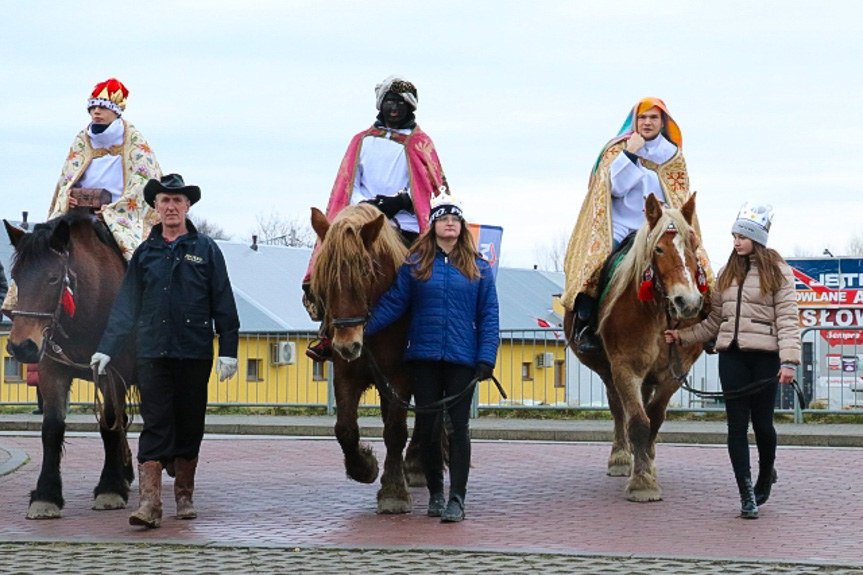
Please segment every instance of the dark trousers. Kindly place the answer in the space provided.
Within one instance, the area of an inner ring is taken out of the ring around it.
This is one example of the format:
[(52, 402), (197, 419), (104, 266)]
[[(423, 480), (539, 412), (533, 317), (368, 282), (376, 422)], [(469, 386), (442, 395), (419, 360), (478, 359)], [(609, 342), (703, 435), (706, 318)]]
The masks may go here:
[[(759, 456), (760, 467), (772, 466), (775, 460), (777, 442), (773, 419), (778, 380), (774, 381), (754, 394), (737, 399), (726, 399), (725, 405), (727, 417), (728, 432), (727, 445), (735, 476), (750, 475), (749, 445), (747, 436), (749, 420), (751, 419)], [(781, 363), (777, 352), (766, 352), (742, 351), (735, 347), (719, 354), (719, 375), (723, 391), (734, 391), (757, 381), (776, 376)]]
[[(417, 407), (427, 405), (446, 397), (455, 395), (464, 390), (473, 378), (475, 370), (473, 367), (441, 361), (411, 361), (411, 370), (415, 400)], [(452, 427), (452, 431), (449, 441), (450, 495), (458, 495), (464, 499), (469, 472), (471, 451), (469, 425), (469, 419), (472, 396), (469, 394), (448, 408), (448, 414)], [(442, 417), (440, 413), (417, 413), (415, 434), (420, 443), (428, 487), (430, 493), (443, 492), (443, 459), (441, 448)]]
[(137, 364), (140, 393), (140, 411), (143, 421), (143, 428), (139, 439), (138, 462), (159, 461), (164, 464), (178, 457), (194, 460), (198, 455), (204, 431), (208, 383), (213, 359), (168, 359), (139, 359)]

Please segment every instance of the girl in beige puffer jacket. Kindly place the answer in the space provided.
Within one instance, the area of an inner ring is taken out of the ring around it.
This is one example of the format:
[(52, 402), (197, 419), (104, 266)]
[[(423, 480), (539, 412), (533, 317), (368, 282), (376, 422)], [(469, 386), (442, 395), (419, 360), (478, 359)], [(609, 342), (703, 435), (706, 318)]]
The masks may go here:
[[(776, 251), (765, 247), (773, 212), (769, 206), (750, 206), (746, 204), (741, 210), (732, 228), (734, 248), (725, 267), (720, 271), (713, 295), (711, 312), (702, 322), (686, 329), (665, 331), (666, 342), (688, 345), (716, 338), (719, 355), (719, 374), (723, 392), (730, 393), (758, 382), (772, 381), (754, 393), (738, 398), (726, 397), (725, 405), (728, 423), (728, 449), (741, 497), (741, 517), (753, 519), (758, 518), (758, 506), (766, 503), (777, 476), (774, 467), (777, 441), (773, 417), (778, 384), (791, 384), (800, 361), (801, 349), (795, 283), (791, 268)], [(759, 478), (752, 487), (747, 432), (751, 418), (759, 455)]]

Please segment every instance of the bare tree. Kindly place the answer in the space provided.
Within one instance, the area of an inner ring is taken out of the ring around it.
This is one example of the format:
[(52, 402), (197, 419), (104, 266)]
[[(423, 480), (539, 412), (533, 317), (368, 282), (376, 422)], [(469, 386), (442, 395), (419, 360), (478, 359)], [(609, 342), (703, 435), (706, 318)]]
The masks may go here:
[(278, 245), (292, 247), (314, 247), (316, 237), (309, 224), (303, 222), (298, 218), (283, 217), (276, 211), (257, 214), (256, 218), (257, 224), (250, 234), (258, 236), (258, 243), (263, 244)]
[(221, 240), (231, 240), (231, 235), (226, 232), (224, 228), (210, 221), (203, 217), (189, 214), (189, 217), (192, 222), (199, 233), (206, 235), (212, 239)]
[(564, 232), (560, 232), (553, 236), (549, 243), (537, 247), (535, 251), (535, 256), (538, 268), (547, 271), (562, 272), (564, 268), (564, 261), (568, 244), (568, 237)]
[(851, 256), (856, 256), (858, 257), (863, 256), (863, 234), (854, 234), (849, 241), (846, 248), (847, 254)]
[(792, 251), (791, 256), (796, 258), (805, 257), (812, 257), (816, 254), (809, 248), (803, 246), (795, 245)]

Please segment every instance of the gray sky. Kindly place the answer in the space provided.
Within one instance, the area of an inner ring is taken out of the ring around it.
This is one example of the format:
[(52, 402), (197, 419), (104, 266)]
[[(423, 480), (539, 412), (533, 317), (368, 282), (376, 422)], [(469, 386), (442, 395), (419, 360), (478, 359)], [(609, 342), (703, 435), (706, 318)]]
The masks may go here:
[(165, 172), (177, 172), (203, 189), (203, 199), (193, 212), (223, 227), (237, 239), (249, 236), (258, 214), (273, 212), (306, 220), (310, 206), (325, 207), (341, 158), (352, 135), (369, 126), (375, 117), (373, 85), (394, 72), (414, 81), (419, 93), (418, 122), (434, 140), (453, 192), (462, 198), (471, 221), (503, 226), (502, 264), (531, 267), (542, 249), (570, 234), (585, 193), (590, 169), (602, 145), (617, 132), (632, 104), (645, 95), (662, 97), (682, 131), (692, 187), (697, 192), (705, 246), (717, 268), (730, 252), (730, 227), (743, 201), (773, 204), (776, 213), (769, 243), (785, 254), (843, 252), (851, 236), (862, 234), (860, 152), (863, 131), (862, 4), (856, 2), (744, 1), (460, 1), (407, 2), (353, 1), (238, 1), (109, 3), (0, 0), (0, 190), (3, 216), (17, 218), (24, 209), (42, 221), (73, 135), (87, 125), (86, 100), (94, 84), (115, 75), (131, 90), (125, 115), (147, 137)]

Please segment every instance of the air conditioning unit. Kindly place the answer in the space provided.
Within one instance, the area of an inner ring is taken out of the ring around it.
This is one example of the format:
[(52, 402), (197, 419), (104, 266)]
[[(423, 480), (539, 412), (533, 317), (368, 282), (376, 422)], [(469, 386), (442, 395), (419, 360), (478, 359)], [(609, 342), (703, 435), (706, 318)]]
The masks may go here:
[(294, 364), (296, 356), (295, 342), (283, 341), (272, 343), (271, 352), (271, 363), (275, 365), (283, 365)]
[(537, 355), (536, 358), (536, 364), (538, 368), (546, 368), (553, 367), (554, 363), (554, 354), (551, 352), (545, 352)]

